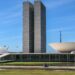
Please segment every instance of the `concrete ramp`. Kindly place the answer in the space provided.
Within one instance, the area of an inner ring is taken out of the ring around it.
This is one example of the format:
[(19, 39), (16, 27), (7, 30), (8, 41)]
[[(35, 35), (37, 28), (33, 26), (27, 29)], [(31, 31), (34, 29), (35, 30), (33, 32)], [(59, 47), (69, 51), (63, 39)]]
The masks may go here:
[(10, 54), (11, 53), (5, 53), (1, 55), (0, 54), (0, 58), (4, 57)]

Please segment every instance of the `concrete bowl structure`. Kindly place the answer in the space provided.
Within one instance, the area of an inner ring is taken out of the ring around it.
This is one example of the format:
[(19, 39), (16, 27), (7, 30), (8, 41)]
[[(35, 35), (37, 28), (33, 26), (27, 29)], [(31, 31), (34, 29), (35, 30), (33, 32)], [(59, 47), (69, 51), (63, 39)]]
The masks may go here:
[(65, 42), (61, 43), (52, 43), (48, 45), (53, 48), (53, 49), (58, 51), (61, 52), (65, 53), (69, 53), (73, 51), (75, 51), (75, 42)]
[(9, 53), (8, 52), (7, 48), (1, 47), (0, 48), (0, 55), (5, 53)]

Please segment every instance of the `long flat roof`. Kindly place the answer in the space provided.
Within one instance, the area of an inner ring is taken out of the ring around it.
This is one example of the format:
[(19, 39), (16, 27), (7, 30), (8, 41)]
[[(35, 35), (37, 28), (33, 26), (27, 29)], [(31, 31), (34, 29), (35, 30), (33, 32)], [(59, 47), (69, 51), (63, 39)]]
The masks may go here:
[(9, 52), (9, 54), (34, 54), (32, 55), (39, 54), (71, 54), (69, 53), (29, 53), (17, 52)]

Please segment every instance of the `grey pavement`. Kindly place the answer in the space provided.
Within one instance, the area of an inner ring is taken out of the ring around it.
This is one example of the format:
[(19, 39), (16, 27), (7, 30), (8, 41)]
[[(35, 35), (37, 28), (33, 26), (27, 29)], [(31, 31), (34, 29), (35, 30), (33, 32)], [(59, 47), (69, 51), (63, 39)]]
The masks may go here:
[(75, 66), (50, 66), (46, 67), (42, 66), (0, 66), (0, 69), (42, 69), (55, 70), (75, 70)]

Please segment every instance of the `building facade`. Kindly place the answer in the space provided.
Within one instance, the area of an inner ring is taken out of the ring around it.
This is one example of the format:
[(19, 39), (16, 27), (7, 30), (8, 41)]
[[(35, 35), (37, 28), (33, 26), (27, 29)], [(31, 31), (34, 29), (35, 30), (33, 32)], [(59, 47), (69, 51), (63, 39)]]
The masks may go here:
[[(42, 53), (25, 53), (27, 54), (23, 53), (11, 53), (5, 56), (1, 57), (0, 56), (0, 60), (4, 61), (2, 60), (6, 61), (4, 60), (9, 61), (21, 62), (75, 62), (75, 54), (56, 54)], [(59, 64), (60, 63), (58, 63), (58, 64)], [(62, 64), (63, 63), (61, 63), (61, 64)], [(71, 63), (71, 64), (72, 64), (73, 63)]]
[(23, 52), (28, 53), (33, 53), (34, 51), (34, 9), (33, 5), (29, 2), (24, 2), (23, 5)]
[(41, 1), (35, 1), (34, 4), (34, 52), (37, 53), (45, 53), (46, 51), (46, 9), (44, 5)]
[(34, 2), (34, 5), (28, 1), (27, 1), (23, 3), (23, 52), (28, 53), (45, 53), (46, 51), (46, 9), (44, 5), (41, 1), (37, 1), (37, 0)]

